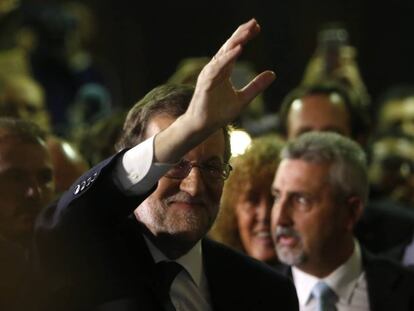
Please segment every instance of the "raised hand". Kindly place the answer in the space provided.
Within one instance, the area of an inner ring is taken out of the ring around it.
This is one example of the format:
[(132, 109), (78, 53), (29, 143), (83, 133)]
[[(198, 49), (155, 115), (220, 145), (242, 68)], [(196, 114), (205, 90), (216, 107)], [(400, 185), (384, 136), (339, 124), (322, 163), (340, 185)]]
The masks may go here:
[(260, 32), (260, 27), (256, 20), (252, 19), (238, 28), (203, 69), (198, 78), (194, 94), (187, 111), (167, 128), (156, 136), (154, 149), (155, 159), (160, 162), (173, 163), (179, 160), (183, 155), (196, 146), (217, 130), (235, 119), (249, 102), (271, 84), (275, 78), (275, 74), (271, 71), (265, 71), (258, 75), (244, 87), (239, 90), (235, 89), (230, 81), (230, 77), (234, 64), (241, 52), (243, 46)]
[(210, 133), (214, 131), (235, 119), (241, 112), (244, 107), (255, 97), (272, 83), (275, 78), (275, 74), (271, 71), (267, 71), (263, 72), (254, 78), (250, 83), (240, 90), (236, 90), (229, 79), (235, 62), (240, 54), (243, 46), (260, 32), (260, 27), (256, 20), (252, 19), (238, 28), (219, 50), (210, 61), (203, 69), (198, 78), (193, 98), (187, 111), (185, 117), (190, 117), (194, 125), (198, 126), (198, 130), (208, 130)]

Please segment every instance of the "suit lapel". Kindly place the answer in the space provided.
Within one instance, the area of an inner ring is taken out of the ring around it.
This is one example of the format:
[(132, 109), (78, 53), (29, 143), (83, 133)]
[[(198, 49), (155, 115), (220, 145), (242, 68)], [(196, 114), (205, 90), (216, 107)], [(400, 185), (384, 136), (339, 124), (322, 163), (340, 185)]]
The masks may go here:
[(234, 309), (234, 305), (229, 304), (229, 301), (232, 301), (238, 297), (230, 297), (236, 292), (234, 288), (234, 284), (229, 285), (227, 281), (231, 276), (227, 274), (226, 267), (227, 263), (223, 262), (219, 262), (218, 260), (221, 256), (217, 256), (216, 251), (213, 245), (207, 240), (202, 240), (203, 259), (203, 263), (205, 274), (207, 279), (210, 296), (210, 300), (214, 311), (221, 311), (230, 310)]
[[(254, 283), (260, 281), (257, 279), (246, 279), (245, 269), (249, 267), (248, 259), (244, 260), (242, 256), (235, 255), (235, 253), (222, 245), (208, 239), (203, 239), (202, 243), (203, 253), (203, 263), (205, 274), (207, 279), (210, 296), (210, 300), (214, 311), (225, 311), (229, 310), (248, 311), (264, 310), (260, 299), (254, 299), (255, 295), (259, 295), (263, 293), (254, 291)], [(248, 285), (249, 289), (246, 288), (246, 282), (254, 282)]]
[[(132, 261), (133, 270), (131, 272), (131, 278), (133, 279), (139, 284), (138, 291), (134, 296), (138, 298), (139, 306), (145, 305), (144, 310), (157, 311), (163, 310), (156, 298), (156, 294), (157, 286), (155, 282), (155, 263), (146, 244), (141, 230), (141, 226), (132, 214), (127, 221), (124, 227), (124, 236), (130, 249), (130, 257)], [(133, 277), (133, 275), (138, 275), (139, 279)], [(126, 300), (125, 304), (131, 303)], [(136, 310), (127, 308), (126, 310)]]
[(273, 267), (274, 269), (283, 275), (293, 280), (293, 278), (291, 266), (281, 263), (276, 263)]

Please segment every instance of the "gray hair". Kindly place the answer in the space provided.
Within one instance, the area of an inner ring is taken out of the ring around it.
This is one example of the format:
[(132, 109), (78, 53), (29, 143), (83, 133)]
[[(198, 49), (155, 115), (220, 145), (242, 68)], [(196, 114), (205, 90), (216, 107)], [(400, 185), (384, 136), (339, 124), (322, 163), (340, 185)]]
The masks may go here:
[(302, 135), (288, 143), (281, 151), (281, 160), (288, 159), (295, 159), (302, 160), (313, 163), (322, 164), (326, 163), (331, 165), (330, 170), (329, 183), (333, 186), (335, 198), (339, 201), (344, 200), (352, 196), (358, 196), (365, 206), (368, 199), (369, 188), (366, 155), (360, 146), (355, 142), (348, 138), (338, 134), (329, 132), (310, 132)]
[[(188, 107), (194, 92), (194, 87), (187, 85), (164, 84), (155, 88), (148, 93), (129, 110), (119, 139), (115, 146), (117, 151), (127, 148), (131, 148), (144, 140), (145, 133), (148, 125), (152, 118), (158, 115), (166, 115), (176, 118), (184, 114)], [(224, 125), (223, 130), (225, 145), (224, 158), (227, 163), (231, 156), (229, 127)]]

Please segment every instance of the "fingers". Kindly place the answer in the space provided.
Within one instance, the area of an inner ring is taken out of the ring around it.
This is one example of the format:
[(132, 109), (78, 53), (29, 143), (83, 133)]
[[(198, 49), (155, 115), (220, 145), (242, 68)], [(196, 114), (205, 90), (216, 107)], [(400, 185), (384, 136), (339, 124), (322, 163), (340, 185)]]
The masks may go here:
[(240, 54), (243, 45), (247, 43), (251, 39), (257, 35), (260, 31), (260, 27), (255, 19), (251, 19), (251, 20), (239, 26), (238, 28), (220, 49), (212, 59), (208, 65), (206, 72), (209, 76), (215, 80), (225, 77), (230, 76), (230, 72), (235, 61)]
[(217, 59), (217, 64), (220, 69), (221, 73), (222, 72), (232, 66), (237, 59), (240, 54), (241, 54), (242, 48), (240, 45), (237, 45), (219, 57)]
[(262, 92), (275, 80), (276, 76), (274, 72), (272, 71), (265, 71), (260, 74), (253, 79), (250, 83), (238, 92), (239, 99), (243, 106), (244, 105), (245, 105), (254, 99), (258, 94)]
[(241, 46), (237, 45), (232, 49), (220, 55), (214, 57), (210, 62), (203, 70), (204, 77), (208, 77), (211, 81), (214, 86), (214, 81), (221, 80), (225, 78), (229, 78), (231, 69), (238, 56), (239, 56), (242, 50)]
[(255, 19), (251, 19), (251, 20), (239, 26), (235, 32), (232, 35), (219, 50), (216, 55), (219, 55), (228, 51), (232, 49), (238, 45), (243, 45), (256, 36), (260, 31), (260, 27)]
[(242, 47), (239, 45), (237, 45), (230, 49), (229, 49), (224, 53), (222, 53), (213, 57), (212, 61), (220, 66), (220, 67), (225, 66), (235, 61), (240, 54), (242, 50)]

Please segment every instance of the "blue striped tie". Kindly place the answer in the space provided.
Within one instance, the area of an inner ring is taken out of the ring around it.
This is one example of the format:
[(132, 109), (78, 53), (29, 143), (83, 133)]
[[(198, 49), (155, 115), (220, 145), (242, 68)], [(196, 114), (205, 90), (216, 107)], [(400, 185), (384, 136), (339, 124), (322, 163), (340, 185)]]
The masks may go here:
[(316, 300), (316, 311), (335, 311), (337, 310), (335, 304), (337, 300), (337, 296), (335, 293), (325, 282), (319, 281), (314, 287), (312, 291), (312, 295)]

